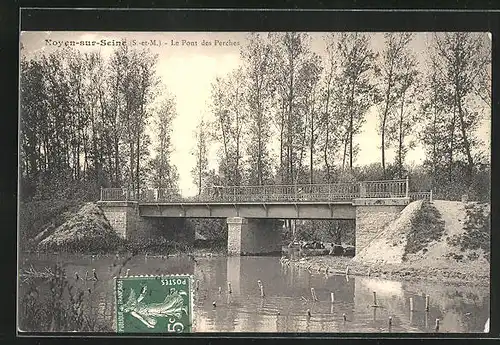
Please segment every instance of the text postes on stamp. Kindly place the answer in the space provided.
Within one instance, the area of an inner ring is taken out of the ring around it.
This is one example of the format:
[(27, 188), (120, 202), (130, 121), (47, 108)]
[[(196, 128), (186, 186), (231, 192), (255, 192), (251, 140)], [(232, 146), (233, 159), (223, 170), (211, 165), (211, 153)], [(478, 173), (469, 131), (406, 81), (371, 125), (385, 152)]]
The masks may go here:
[(160, 333), (188, 333), (192, 331), (192, 280), (190, 275), (168, 275), (164, 276), (142, 276), (120, 277), (115, 278), (116, 300), (116, 328), (118, 333), (145, 333), (149, 332)]

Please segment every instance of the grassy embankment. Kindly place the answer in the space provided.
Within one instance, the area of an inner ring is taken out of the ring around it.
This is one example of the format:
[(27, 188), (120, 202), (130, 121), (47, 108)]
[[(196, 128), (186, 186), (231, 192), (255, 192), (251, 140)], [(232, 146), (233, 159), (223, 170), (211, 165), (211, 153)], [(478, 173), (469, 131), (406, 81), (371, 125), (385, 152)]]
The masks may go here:
[[(401, 241), (396, 241), (394, 232), (383, 230), (378, 242), (374, 242), (372, 246), (378, 246), (383, 242), (390, 243), (387, 248), (401, 246), (395, 252), (399, 260), (393, 259), (384, 261), (384, 255), (392, 255), (381, 249), (375, 248), (369, 248), (361, 255), (364, 259), (356, 260), (349, 258), (327, 256), (306, 258), (295, 263), (313, 272), (344, 273), (349, 266), (350, 274), (377, 277), (400, 280), (418, 280), (422, 279), (439, 281), (444, 280), (451, 282), (469, 282), (485, 284), (489, 283), (489, 273), (490, 221), (489, 209), (487, 204), (469, 203), (464, 206), (461, 202), (436, 201), (432, 203), (424, 202), (412, 211), (408, 224), (399, 230)], [(371, 253), (376, 254), (377, 258), (370, 258)], [(399, 224), (398, 219), (393, 222)]]

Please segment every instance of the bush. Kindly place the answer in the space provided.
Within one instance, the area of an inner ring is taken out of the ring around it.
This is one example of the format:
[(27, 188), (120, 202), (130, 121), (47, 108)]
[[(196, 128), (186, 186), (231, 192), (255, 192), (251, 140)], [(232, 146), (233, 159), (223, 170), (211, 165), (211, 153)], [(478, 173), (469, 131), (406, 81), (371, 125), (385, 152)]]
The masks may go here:
[[(491, 224), (489, 206), (488, 204), (469, 203), (465, 208), (466, 210), (466, 220), (464, 224), (464, 228), (465, 232), (462, 234), (455, 235), (447, 239), (449, 244), (460, 248), (461, 251), (483, 249), (486, 258), (489, 262), (490, 256)], [(477, 258), (479, 254), (471, 254), (472, 257)]]
[(116, 232), (112, 230), (102, 211), (93, 203), (87, 203), (82, 207), (65, 222), (61, 225), (49, 236), (44, 239), (38, 244), (38, 248), (47, 251), (82, 253), (100, 253), (115, 250), (122, 244), (122, 240)]
[(33, 249), (31, 245), (31, 240), (35, 237), (42, 231), (50, 226), (55, 229), (62, 224), (75, 212), (80, 208), (82, 204), (79, 200), (56, 199), (50, 200), (41, 200), (26, 202), (21, 202), (19, 208), (19, 233), (21, 249), (24, 250), (29, 250)]
[(187, 244), (175, 241), (169, 241), (162, 236), (152, 238), (141, 238), (130, 240), (124, 240), (120, 246), (118, 251), (123, 252), (132, 253), (133, 255), (146, 253), (151, 254), (161, 254), (166, 255), (180, 252), (187, 253), (192, 252), (192, 247)]
[(411, 222), (411, 228), (407, 235), (407, 242), (403, 256), (403, 260), (406, 260), (407, 254), (413, 254), (427, 247), (429, 243), (435, 240), (439, 240), (443, 234), (445, 229), (443, 221), (439, 212), (431, 203), (424, 201), (421, 208), (416, 213)]

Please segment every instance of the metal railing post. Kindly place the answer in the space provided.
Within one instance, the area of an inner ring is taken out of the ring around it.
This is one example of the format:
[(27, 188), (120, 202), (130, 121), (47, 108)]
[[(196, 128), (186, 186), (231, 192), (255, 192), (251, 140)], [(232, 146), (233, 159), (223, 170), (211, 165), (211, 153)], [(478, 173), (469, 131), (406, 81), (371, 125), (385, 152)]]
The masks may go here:
[(100, 200), (103, 201), (103, 188), (101, 185), (100, 190)]
[(406, 179), (406, 198), (410, 197), (409, 196), (409, 177), (407, 174)]

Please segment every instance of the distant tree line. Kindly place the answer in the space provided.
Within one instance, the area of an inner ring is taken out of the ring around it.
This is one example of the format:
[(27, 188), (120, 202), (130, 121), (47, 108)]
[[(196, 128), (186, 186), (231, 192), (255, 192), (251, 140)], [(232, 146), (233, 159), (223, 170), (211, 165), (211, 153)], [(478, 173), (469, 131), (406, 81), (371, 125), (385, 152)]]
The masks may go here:
[[(214, 185), (245, 185), (327, 183), (357, 179), (401, 178), (410, 175), (412, 188), (429, 190), (454, 198), (464, 193), (489, 195), (489, 150), (475, 133), (481, 121), (491, 110), (491, 43), (483, 33), (427, 33), (428, 45), (424, 51), (413, 51), (413, 33), (385, 33), (383, 47), (376, 52), (372, 47), (369, 33), (330, 33), (323, 36), (324, 54), (319, 54), (311, 49), (311, 37), (305, 33), (289, 33), (249, 34), (240, 52), (242, 65), (226, 76), (215, 78), (211, 87), (210, 117), (201, 119), (196, 131), (196, 144), (191, 152), (197, 161), (192, 171), (193, 179), (199, 189)], [(175, 98), (166, 91), (156, 72), (157, 56), (147, 51), (120, 46), (107, 59), (97, 52), (83, 53), (70, 48), (28, 57), (22, 53), (20, 89), (20, 164), (22, 196), (53, 195), (73, 187), (75, 192), (125, 186), (135, 191), (143, 187), (178, 188), (178, 174), (170, 159), (172, 122), (176, 115)], [(356, 164), (362, 127), (369, 111), (375, 109), (378, 116), (380, 163), (361, 167)], [(425, 149), (425, 159), (421, 167), (405, 164), (407, 154), (418, 144)], [(209, 171), (208, 152), (214, 142), (220, 149), (217, 168)], [(388, 161), (386, 151), (391, 147), (395, 152), (395, 160)], [(279, 149), (275, 155), (271, 145), (277, 137)], [(425, 64), (417, 62), (416, 53), (425, 55)]]
[[(73, 49), (66, 49), (21, 59), (20, 84), (20, 164), (22, 195), (24, 199), (54, 197), (56, 193), (91, 193), (95, 196), (99, 187), (118, 187), (127, 186), (136, 192), (146, 182), (149, 186), (161, 188), (177, 188), (178, 175), (175, 166), (170, 162), (172, 122), (176, 115), (175, 98), (167, 93), (156, 74), (157, 57), (148, 51), (131, 49), (121, 45), (107, 60), (98, 52), (83, 53)], [(149, 133), (156, 136), (154, 148)]]
[[(215, 184), (242, 185), (329, 183), (357, 179), (386, 179), (410, 177), (412, 190), (433, 190), (437, 196), (459, 198), (464, 192), (480, 198), (489, 198), (489, 183), (490, 165), (489, 150), (476, 134), (482, 118), (491, 113), (491, 43), (485, 33), (427, 33), (427, 49), (417, 52), (412, 47), (413, 33), (385, 33), (383, 49), (374, 52), (368, 33), (333, 33), (324, 35), (325, 54), (321, 56), (311, 50), (311, 37), (304, 33), (250, 33), (240, 52), (241, 66), (227, 75), (213, 80), (210, 109), (211, 121), (204, 118), (197, 128), (196, 168), (193, 172), (194, 181), (199, 189)], [(380, 163), (360, 167), (355, 163), (360, 149), (357, 141), (368, 113), (374, 105), (378, 116)], [(407, 154), (418, 144), (425, 149), (425, 160), (421, 166), (410, 166), (405, 163)], [(218, 169), (209, 171), (207, 161), (208, 147), (215, 143), (220, 147)], [(272, 154), (271, 141), (273, 137), (278, 138), (279, 147), (278, 156)], [(386, 152), (391, 147), (395, 152), (395, 161), (388, 161)], [(425, 54), (425, 64), (418, 63), (417, 54)]]

